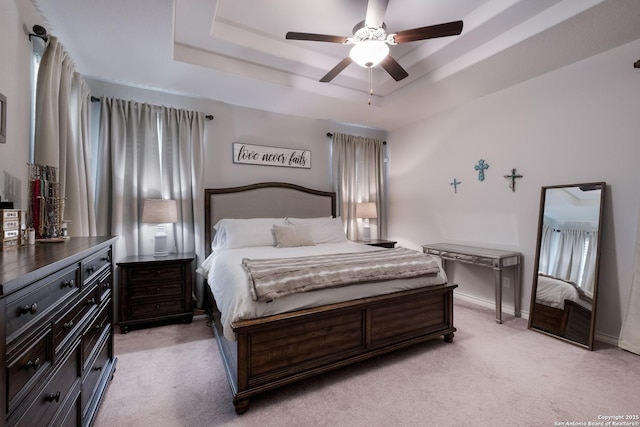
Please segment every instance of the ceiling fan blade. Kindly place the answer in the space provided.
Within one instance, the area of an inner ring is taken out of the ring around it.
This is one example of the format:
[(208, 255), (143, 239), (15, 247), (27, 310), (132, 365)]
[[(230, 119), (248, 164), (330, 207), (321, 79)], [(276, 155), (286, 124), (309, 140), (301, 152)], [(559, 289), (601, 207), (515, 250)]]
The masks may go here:
[(341, 61), (323, 77), (320, 81), (321, 82), (329, 82), (334, 78), (343, 70), (349, 65), (352, 63), (352, 59), (348, 56)]
[(330, 35), (308, 33), (292, 32), (287, 32), (285, 38), (291, 40), (317, 41), (323, 42), (340, 43), (344, 43), (347, 41), (347, 37)]
[(369, 0), (368, 2), (365, 21), (365, 25), (369, 27), (376, 28), (382, 27), (388, 4), (388, 0)]
[(407, 77), (408, 75), (407, 71), (393, 58), (388, 54), (387, 57), (382, 60), (380, 64), (384, 70), (394, 78), (394, 80), (399, 81)]
[(394, 37), (395, 42), (399, 44), (404, 43), (427, 39), (457, 35), (459, 35), (462, 31), (463, 25), (463, 21), (456, 21), (452, 22), (429, 26), (412, 29), (398, 32)]

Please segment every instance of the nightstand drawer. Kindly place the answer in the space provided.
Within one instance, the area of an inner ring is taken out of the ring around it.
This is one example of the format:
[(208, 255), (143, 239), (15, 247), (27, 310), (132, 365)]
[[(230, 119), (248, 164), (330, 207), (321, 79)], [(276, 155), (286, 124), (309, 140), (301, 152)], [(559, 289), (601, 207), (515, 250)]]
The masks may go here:
[(152, 281), (165, 282), (173, 280), (183, 280), (185, 273), (184, 264), (166, 264), (162, 265), (158, 265), (146, 267), (140, 267), (130, 268), (128, 273), (130, 286), (139, 283), (148, 284)]
[(179, 314), (185, 311), (184, 305), (181, 300), (169, 300), (167, 301), (161, 301), (138, 304), (130, 304), (129, 309), (129, 320), (146, 319), (174, 314)]
[(176, 282), (172, 283), (166, 283), (155, 285), (156, 284), (134, 285), (129, 289), (129, 296), (130, 300), (143, 299), (147, 300), (151, 297), (180, 296), (184, 294), (184, 287), (183, 282)]

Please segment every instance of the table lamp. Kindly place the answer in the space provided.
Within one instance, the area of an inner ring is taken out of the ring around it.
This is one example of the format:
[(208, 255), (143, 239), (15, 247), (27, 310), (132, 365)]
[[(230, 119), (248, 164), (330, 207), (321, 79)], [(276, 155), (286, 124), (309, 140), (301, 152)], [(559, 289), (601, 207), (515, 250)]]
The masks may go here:
[(142, 223), (148, 223), (157, 224), (157, 231), (154, 237), (154, 256), (159, 257), (168, 255), (167, 235), (165, 232), (165, 224), (177, 222), (177, 206), (175, 200), (159, 199), (145, 199), (143, 208)]
[(361, 240), (367, 242), (371, 240), (370, 218), (377, 218), (377, 211), (375, 202), (365, 202), (361, 203), (356, 203), (356, 217), (363, 219), (363, 223), (362, 236)]

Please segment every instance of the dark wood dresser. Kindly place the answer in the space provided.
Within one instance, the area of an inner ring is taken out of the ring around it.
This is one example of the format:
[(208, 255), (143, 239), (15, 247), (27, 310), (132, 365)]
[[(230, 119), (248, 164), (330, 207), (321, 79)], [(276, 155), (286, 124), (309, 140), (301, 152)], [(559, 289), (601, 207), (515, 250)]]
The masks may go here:
[(43, 426), (48, 425), (87, 426), (92, 424), (117, 362), (113, 353), (113, 308), (112, 295), (113, 273), (112, 246), (117, 238), (113, 237), (70, 238), (64, 243), (42, 243), (24, 246), (0, 253), (0, 316), (4, 321), (4, 326), (0, 328), (1, 356), (4, 368), (1, 372), (3, 386), (0, 393), (4, 414), (0, 419), (1, 426)]
[(149, 255), (129, 256), (119, 261), (118, 265), (120, 282), (119, 292), (120, 298), (119, 325), (122, 333), (127, 333), (130, 326), (150, 324), (175, 320), (182, 320), (186, 323), (191, 323), (193, 316), (192, 291), (193, 287), (193, 261), (196, 255), (190, 252), (157, 257)]

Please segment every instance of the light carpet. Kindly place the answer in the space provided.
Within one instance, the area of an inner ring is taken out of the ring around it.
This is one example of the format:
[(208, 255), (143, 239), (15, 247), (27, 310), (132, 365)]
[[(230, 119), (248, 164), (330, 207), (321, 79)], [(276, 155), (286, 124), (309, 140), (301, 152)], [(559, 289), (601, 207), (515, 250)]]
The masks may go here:
[[(543, 426), (607, 424), (604, 417), (615, 416), (637, 417), (640, 413), (640, 357), (614, 346), (597, 342), (593, 352), (527, 329), (527, 321), (504, 314), (503, 325), (495, 324), (493, 310), (458, 300), (454, 310), (457, 331), (453, 343), (447, 344), (441, 338), (279, 389), (253, 398), (248, 411), (242, 415), (235, 415), (229, 386), (212, 332), (205, 319), (194, 320), (190, 325), (178, 324), (131, 331), (125, 335), (115, 332), (115, 353), (118, 358), (117, 369), (96, 419), (95, 427), (152, 426), (156, 427), (205, 426)], [(640, 419), (623, 420), (637, 426)]]

